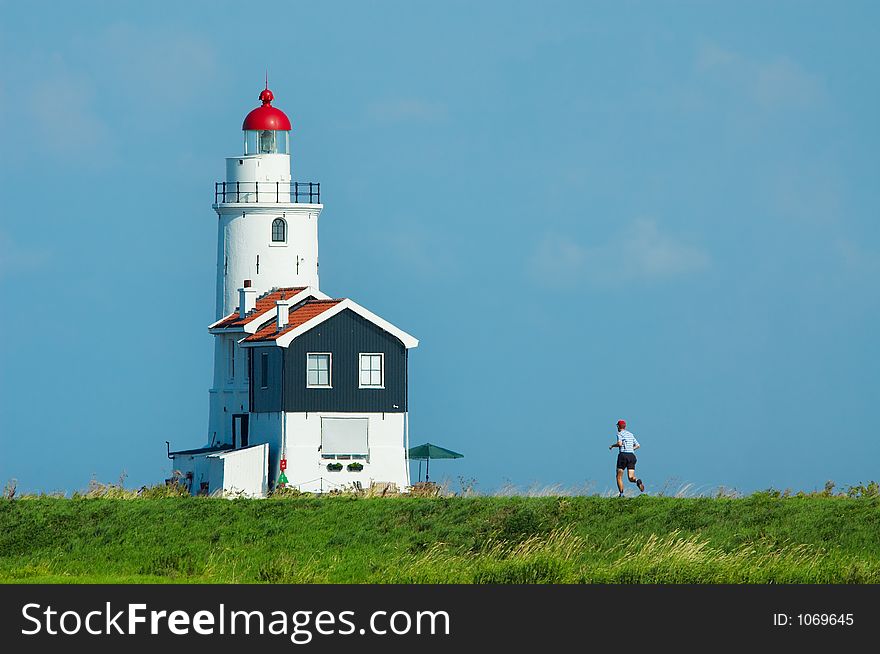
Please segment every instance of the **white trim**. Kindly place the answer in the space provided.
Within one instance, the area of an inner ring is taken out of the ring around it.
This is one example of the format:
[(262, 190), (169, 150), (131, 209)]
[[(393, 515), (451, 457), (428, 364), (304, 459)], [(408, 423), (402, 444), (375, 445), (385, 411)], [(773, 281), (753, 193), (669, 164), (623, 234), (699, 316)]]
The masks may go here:
[(410, 462), (408, 453), (410, 448), (409, 433), (409, 425), (408, 410), (404, 414), (404, 456), (406, 476), (406, 485), (407, 487), (411, 486)]
[[(362, 352), (358, 354), (358, 389), (385, 389), (384, 380), (385, 367), (384, 362), (384, 352)], [(362, 367), (362, 356), (380, 356), (380, 385), (369, 384), (365, 385), (361, 383), (361, 375), (364, 369)]]
[[(306, 364), (306, 388), (315, 389), (332, 389), (332, 352), (307, 352), (306, 355), (307, 359)], [(328, 384), (326, 385), (321, 384), (317, 385), (312, 385), (308, 383), (309, 363), (309, 356), (328, 356)]]
[[(238, 314), (237, 311), (229, 314), (214, 323), (208, 327), (209, 333), (215, 334), (230, 333), (244, 333), (251, 334), (256, 333), (261, 325), (276, 317), (277, 313), (277, 307), (273, 307), (261, 314), (252, 316), (247, 323), (233, 327), (221, 328), (214, 327), (232, 316)], [(292, 306), (312, 297), (318, 300), (330, 300), (331, 298), (314, 287), (308, 286), (287, 300)]]
[(305, 214), (320, 213), (324, 207), (324, 204), (310, 203), (287, 203), (283, 202), (275, 203), (264, 203), (244, 202), (238, 203), (232, 202), (224, 203), (212, 204), (212, 208), (219, 214), (233, 214), (240, 213), (243, 209), (249, 214), (277, 214), (279, 209), (296, 214)]
[[(347, 309), (351, 310), (397, 338), (402, 342), (407, 349), (418, 347), (419, 340), (356, 303), (350, 299), (343, 299), (339, 303), (285, 334), (274, 340), (274, 344), (283, 347), (288, 347), (291, 341), (332, 317)], [(256, 341), (242, 344), (243, 347), (254, 347), (273, 343), (273, 341)]]

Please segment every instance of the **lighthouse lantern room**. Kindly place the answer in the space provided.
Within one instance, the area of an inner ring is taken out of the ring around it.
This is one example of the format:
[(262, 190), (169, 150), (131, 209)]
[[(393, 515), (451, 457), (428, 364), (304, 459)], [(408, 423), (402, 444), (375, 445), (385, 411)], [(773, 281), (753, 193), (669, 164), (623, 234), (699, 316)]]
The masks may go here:
[(193, 492), (264, 496), (280, 485), (318, 492), (371, 483), (392, 484), (402, 489), (408, 486), (408, 351), (419, 343), (415, 338), (349, 299), (334, 299), (318, 290), (318, 220), (322, 210), (320, 183), (291, 181), (290, 119), (272, 104), (275, 96), (266, 86), (259, 95), (261, 105), (248, 113), (243, 123), (243, 153), (226, 159), (226, 179), (215, 183), (213, 208), (218, 218), (215, 321), (208, 327), (215, 340), (213, 385), (211, 389), (207, 445), (169, 453), (175, 473)]
[(244, 138), (244, 154), (289, 154), (289, 137), (291, 126), (289, 119), (283, 112), (270, 105), (275, 95), (267, 88), (259, 95), (262, 105), (252, 111), (247, 115), (243, 124)]

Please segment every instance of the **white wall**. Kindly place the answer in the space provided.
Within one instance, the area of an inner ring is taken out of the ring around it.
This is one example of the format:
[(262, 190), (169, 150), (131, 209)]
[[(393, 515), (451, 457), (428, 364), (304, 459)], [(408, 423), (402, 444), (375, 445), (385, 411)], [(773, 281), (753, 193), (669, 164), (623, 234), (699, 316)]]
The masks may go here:
[[(250, 279), (258, 296), (276, 287), (319, 287), (318, 266), (318, 218), (323, 206), (315, 204), (238, 204), (219, 207), (217, 265), (217, 320), (232, 313), (238, 305), (238, 289), (242, 287), (245, 279)], [(283, 243), (272, 243), (272, 222), (279, 217), (287, 222), (287, 241)], [(257, 256), (259, 256), (259, 272), (257, 268)]]
[(232, 444), (232, 415), (249, 412), (249, 400), (247, 376), (247, 351), (235, 343), (235, 378), (229, 378), (229, 342), (235, 342), (244, 337), (244, 333), (215, 335), (214, 372), (213, 386), (209, 392), (209, 422), (206, 443), (209, 445)]
[[(274, 182), (282, 182), (284, 187), (289, 189), (288, 185), (291, 180), (291, 159), (289, 155), (264, 153), (234, 156), (226, 158), (226, 200), (234, 203), (235, 199), (245, 202), (255, 202), (259, 196), (246, 197), (240, 191), (256, 191), (255, 182), (261, 182), (259, 189), (262, 193), (264, 188), (272, 188), (274, 193)], [(237, 189), (239, 193), (234, 200), (229, 194)], [(235, 186), (238, 181), (241, 185)]]
[(254, 444), (267, 444), (269, 449), (268, 458), (270, 486), (274, 485), (279, 473), (278, 465), (282, 444), (282, 435), (284, 423), (283, 418), (284, 414), (279, 412), (270, 412), (266, 413), (251, 413), (249, 427), (249, 443)]
[(208, 482), (208, 493), (213, 494), (222, 489), (223, 493), (233, 496), (242, 495), (249, 497), (266, 497), (268, 490), (268, 472), (269, 446), (265, 444), (237, 450), (189, 455), (175, 455), (172, 460), (172, 469), (183, 473), (192, 472), (191, 494), (196, 495), (200, 492), (202, 482)]
[(219, 465), (213, 466), (219, 470), (223, 481), (215, 487), (213, 483), (210, 489), (212, 493), (218, 488), (222, 487), (224, 494), (231, 496), (266, 497), (268, 490), (268, 463), (269, 449), (268, 445), (264, 444), (237, 450), (232, 450), (216, 454), (209, 455), (209, 459), (216, 461)]
[(212, 462), (207, 457), (205, 453), (193, 455), (175, 455), (172, 459), (172, 471), (180, 471), (184, 476), (188, 472), (192, 472), (192, 481), (190, 489), (192, 494), (195, 495), (199, 493), (201, 482), (208, 482), (212, 493), (217, 488), (222, 486), (222, 480), (218, 480), (216, 470), (212, 470)]
[[(289, 485), (308, 492), (325, 492), (338, 488), (349, 487), (358, 480), (365, 489), (373, 482), (394, 482), (401, 491), (410, 484), (405, 445), (405, 414), (399, 413), (340, 413), (336, 412), (284, 413), (250, 413), (249, 438), (250, 445), (266, 444), (266, 486), (274, 486), (280, 473), (279, 464), (286, 440), (287, 476)], [(355, 459), (365, 467), (361, 472), (349, 472), (345, 467), (354, 460), (339, 460), (343, 465), (343, 471), (329, 472), (325, 466), (337, 460), (321, 458), (321, 417), (368, 418), (368, 437), (369, 459)], [(220, 487), (229, 487), (230, 481), (224, 476), (229, 468), (212, 468), (205, 455), (175, 457), (172, 468), (184, 472), (193, 470), (193, 492), (198, 493), (200, 482), (209, 481), (211, 492)], [(261, 469), (262, 463), (251, 463), (241, 458), (241, 466), (254, 470)], [(243, 450), (234, 450), (221, 456), (257, 448), (250, 447)], [(252, 473), (244, 471), (245, 478)], [(248, 488), (253, 488), (253, 483), (249, 482)]]
[[(227, 158), (227, 202), (215, 205), (218, 216), (216, 318), (220, 319), (233, 311), (238, 306), (238, 290), (246, 279), (251, 279), (258, 296), (275, 287), (306, 286), (318, 287), (318, 217), (324, 205), (318, 204), (290, 203), (289, 195), (277, 203), (274, 192), (275, 182), (281, 182), (284, 188), (289, 190), (290, 176), (290, 156), (278, 154), (258, 154)], [(283, 218), (287, 224), (287, 239), (285, 243), (273, 243), (271, 227), (275, 218)], [(260, 184), (259, 204), (256, 196), (245, 195), (234, 198), (228, 195), (229, 189), (236, 189), (236, 181), (243, 184), (238, 188), (254, 190), (256, 182)], [(264, 187), (273, 192), (263, 193)], [(259, 255), (259, 273), (256, 265)]]
[[(355, 481), (359, 481), (366, 490), (372, 482), (394, 482), (401, 491), (409, 484), (409, 475), (404, 442), (405, 414), (401, 413), (358, 413), (310, 412), (310, 413), (285, 413), (288, 468), (286, 473), (291, 486), (295, 486), (304, 491), (318, 492), (351, 485)], [(321, 444), (321, 417), (365, 417), (369, 419), (368, 432), (369, 460), (356, 459), (365, 466), (361, 472), (349, 472), (345, 467), (354, 460), (340, 460), (344, 470), (330, 473), (325, 467), (334, 459), (323, 459), (318, 449)]]

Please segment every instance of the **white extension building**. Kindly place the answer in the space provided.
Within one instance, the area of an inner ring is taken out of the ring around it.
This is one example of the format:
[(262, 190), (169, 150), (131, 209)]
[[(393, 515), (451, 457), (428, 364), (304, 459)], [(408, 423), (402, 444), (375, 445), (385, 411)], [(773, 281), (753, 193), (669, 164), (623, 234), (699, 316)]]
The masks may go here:
[(322, 208), (319, 183), (292, 181), (289, 145), (290, 120), (271, 104), (274, 95), (266, 88), (260, 95), (261, 105), (245, 117), (243, 154), (226, 159), (226, 181), (216, 183), (214, 208), (218, 218), (216, 317), (208, 330), (215, 338), (214, 375), (210, 396), (208, 443), (199, 449), (168, 452), (177, 475), (184, 479), (194, 494), (216, 492), (262, 497), (280, 484), (314, 493), (381, 482), (403, 489), (409, 486), (407, 383), (408, 350), (417, 346), (418, 340), (349, 299), (334, 299), (318, 290), (318, 221)]

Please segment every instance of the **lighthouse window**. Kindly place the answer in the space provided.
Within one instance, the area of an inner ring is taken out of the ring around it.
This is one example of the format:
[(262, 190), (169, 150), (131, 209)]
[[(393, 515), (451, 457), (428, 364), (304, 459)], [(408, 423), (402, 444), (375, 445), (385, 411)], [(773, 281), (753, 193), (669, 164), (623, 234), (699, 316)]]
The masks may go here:
[(260, 132), (259, 142), (259, 146), (260, 153), (277, 153), (276, 142), (276, 132), (272, 130), (264, 130)]
[(360, 356), (360, 388), (367, 388), (372, 387), (377, 388), (383, 387), (383, 354), (362, 354)]
[(312, 388), (329, 388), (331, 385), (331, 355), (328, 353), (309, 353), (307, 356), (307, 387)]
[(261, 388), (265, 389), (268, 388), (269, 366), (269, 357), (268, 353), (261, 353)]
[(276, 218), (272, 224), (272, 242), (286, 242), (286, 222), (280, 218)]

